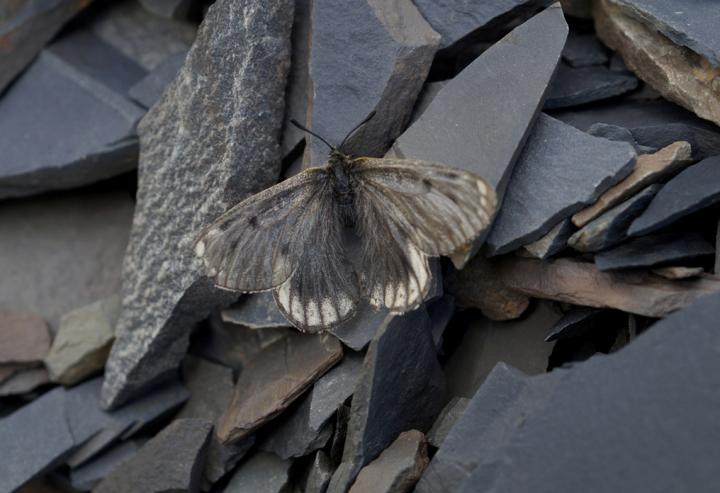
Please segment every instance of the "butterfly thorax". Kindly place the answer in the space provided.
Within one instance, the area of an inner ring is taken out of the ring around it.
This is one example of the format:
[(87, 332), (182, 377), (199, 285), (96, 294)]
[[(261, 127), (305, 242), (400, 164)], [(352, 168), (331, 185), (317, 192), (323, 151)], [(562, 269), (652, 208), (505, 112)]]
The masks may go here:
[(353, 226), (355, 222), (354, 201), (354, 195), (351, 175), (349, 171), (352, 166), (350, 157), (334, 149), (330, 154), (328, 162), (328, 166), (332, 180), (333, 191), (337, 204), (341, 211), (344, 224), (349, 227)]

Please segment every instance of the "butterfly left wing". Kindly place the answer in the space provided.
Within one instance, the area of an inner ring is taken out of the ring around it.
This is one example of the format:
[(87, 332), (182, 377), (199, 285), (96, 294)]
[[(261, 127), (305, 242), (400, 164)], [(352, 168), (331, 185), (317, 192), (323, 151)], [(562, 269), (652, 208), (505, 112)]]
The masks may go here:
[(496, 206), (496, 197), (493, 188), (477, 175), (437, 163), (422, 161), (394, 159), (358, 158), (353, 161), (353, 175), (358, 227), (363, 243), (361, 264), (363, 268), (361, 275), (363, 286), (373, 306), (384, 306), (393, 311), (404, 312), (417, 307), (426, 295), (431, 281), (427, 258), (451, 254), (459, 248), (468, 245), (490, 225)]

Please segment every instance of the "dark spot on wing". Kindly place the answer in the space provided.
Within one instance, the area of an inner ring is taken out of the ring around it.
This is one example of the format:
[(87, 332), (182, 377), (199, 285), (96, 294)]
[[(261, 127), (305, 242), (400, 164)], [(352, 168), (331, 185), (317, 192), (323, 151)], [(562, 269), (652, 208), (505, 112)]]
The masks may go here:
[(248, 223), (251, 227), (256, 228), (258, 225), (258, 220), (256, 216), (253, 216), (249, 218)]
[(423, 178), (425, 179), (422, 179), (422, 183), (426, 191), (430, 191), (433, 187), (432, 188), (432, 183), (427, 178)]

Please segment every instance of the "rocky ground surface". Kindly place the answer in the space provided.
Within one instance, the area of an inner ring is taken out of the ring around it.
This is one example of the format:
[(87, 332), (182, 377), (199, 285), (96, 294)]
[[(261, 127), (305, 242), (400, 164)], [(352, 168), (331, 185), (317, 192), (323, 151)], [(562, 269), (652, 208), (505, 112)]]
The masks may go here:
[[(0, 9), (0, 493), (116, 492), (389, 493), (411, 492), (704, 491), (716, 483), (720, 441), (720, 256), (720, 6), (713, 0), (491, 0), (346, 0), (210, 0), (18, 1)], [(374, 110), (377, 115), (347, 143), (352, 153), (434, 160), (483, 175), (496, 189), (501, 205), (492, 226), (471, 248), (433, 266), (434, 288), (422, 308), (403, 315), (362, 307), (357, 317), (329, 333), (305, 335), (290, 327), (268, 293), (242, 295), (216, 290), (190, 247), (200, 231), (234, 203), (326, 158), (322, 144), (288, 124), (292, 117), (334, 142)]]

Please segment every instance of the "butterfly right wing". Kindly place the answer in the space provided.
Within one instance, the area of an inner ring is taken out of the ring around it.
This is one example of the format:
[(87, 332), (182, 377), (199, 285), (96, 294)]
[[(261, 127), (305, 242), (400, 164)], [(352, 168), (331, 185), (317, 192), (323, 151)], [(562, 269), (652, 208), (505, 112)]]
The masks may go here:
[(221, 216), (201, 234), (195, 244), (195, 252), (206, 264), (209, 275), (214, 276), (216, 285), (221, 288), (246, 292), (266, 291), (281, 285), (289, 278), (297, 268), (304, 251), (308, 235), (313, 231), (321, 218), (318, 212), (321, 207), (322, 191), (326, 185), (326, 171), (321, 168), (311, 168), (246, 199)]

